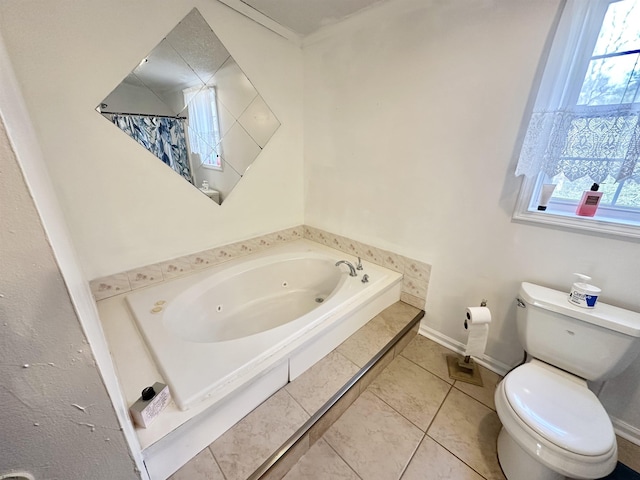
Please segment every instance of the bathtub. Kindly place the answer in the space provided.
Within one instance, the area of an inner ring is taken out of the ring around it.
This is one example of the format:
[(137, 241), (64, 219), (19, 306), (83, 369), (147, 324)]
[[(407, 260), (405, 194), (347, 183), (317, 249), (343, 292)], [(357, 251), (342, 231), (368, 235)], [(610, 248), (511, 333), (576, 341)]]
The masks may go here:
[[(286, 365), (289, 380), (294, 379), (337, 346), (374, 315), (399, 299), (402, 275), (365, 261), (357, 277), (350, 277), (347, 265), (334, 266), (338, 260), (345, 259), (354, 262), (356, 258), (302, 239), (219, 265), (182, 278), (166, 282), (129, 294), (126, 301), (149, 351), (180, 410), (187, 410), (205, 401), (212, 406), (276, 365)], [(370, 281), (362, 283), (365, 272)]]

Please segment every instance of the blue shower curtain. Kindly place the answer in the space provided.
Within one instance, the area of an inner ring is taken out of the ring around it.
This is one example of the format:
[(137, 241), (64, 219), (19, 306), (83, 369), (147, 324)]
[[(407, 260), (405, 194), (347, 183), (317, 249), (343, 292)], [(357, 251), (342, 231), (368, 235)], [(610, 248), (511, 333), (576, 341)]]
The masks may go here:
[(112, 114), (112, 122), (122, 130), (192, 184), (193, 180), (189, 165), (185, 135), (184, 120), (179, 118), (133, 115)]

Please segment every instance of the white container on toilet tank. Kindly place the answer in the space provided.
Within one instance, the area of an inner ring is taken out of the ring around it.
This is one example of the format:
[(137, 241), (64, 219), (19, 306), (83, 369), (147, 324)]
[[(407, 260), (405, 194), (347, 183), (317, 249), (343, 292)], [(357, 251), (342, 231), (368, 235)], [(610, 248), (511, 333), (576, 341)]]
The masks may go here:
[(601, 292), (601, 289), (587, 283), (592, 278), (586, 275), (578, 273), (573, 273), (578, 277), (579, 281), (573, 283), (568, 299), (570, 303), (583, 308), (594, 308)]

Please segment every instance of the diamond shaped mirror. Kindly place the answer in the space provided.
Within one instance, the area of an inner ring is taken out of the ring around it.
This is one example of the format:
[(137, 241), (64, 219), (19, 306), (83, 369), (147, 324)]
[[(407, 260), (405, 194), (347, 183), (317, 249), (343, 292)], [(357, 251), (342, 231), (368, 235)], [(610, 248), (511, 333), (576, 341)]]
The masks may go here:
[(229, 194), (279, 127), (280, 123), (244, 73), (195, 7), (139, 64), (96, 108), (102, 115), (214, 201), (220, 204)]

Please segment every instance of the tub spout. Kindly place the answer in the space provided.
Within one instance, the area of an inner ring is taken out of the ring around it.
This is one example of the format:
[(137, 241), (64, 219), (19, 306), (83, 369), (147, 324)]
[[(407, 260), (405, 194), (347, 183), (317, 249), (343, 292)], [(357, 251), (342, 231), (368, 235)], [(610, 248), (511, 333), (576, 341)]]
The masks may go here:
[(357, 276), (356, 270), (352, 263), (348, 261), (344, 260), (339, 260), (341, 261), (336, 262), (335, 266), (338, 266), (342, 264), (345, 264), (349, 267), (350, 271), (350, 276), (355, 277)]

